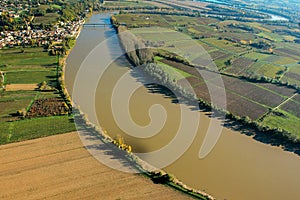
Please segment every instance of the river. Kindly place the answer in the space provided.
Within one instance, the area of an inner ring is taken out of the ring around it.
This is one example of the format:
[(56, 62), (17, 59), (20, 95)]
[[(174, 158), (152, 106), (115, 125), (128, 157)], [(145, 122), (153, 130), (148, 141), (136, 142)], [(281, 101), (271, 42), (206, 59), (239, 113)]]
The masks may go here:
[[(164, 168), (169, 173), (173, 174), (180, 180), (189, 186), (206, 192), (219, 199), (249, 200), (258, 199), (284, 199), (299, 200), (300, 170), (300, 157), (292, 153), (257, 141), (250, 137), (227, 128), (223, 128), (221, 136), (213, 150), (204, 159), (199, 159), (198, 154), (209, 125), (212, 119), (206, 113), (189, 109), (189, 112), (198, 112), (200, 117), (197, 133), (190, 146), (179, 159)], [(87, 105), (83, 102), (79, 103), (80, 107), (90, 118), (93, 122), (105, 128), (110, 136), (122, 135), (126, 143), (132, 145), (134, 152), (152, 152), (165, 146), (175, 135), (181, 121), (182, 108), (171, 99), (162, 94), (150, 92), (146, 87), (140, 87), (133, 93), (129, 102), (129, 110), (132, 118), (137, 125), (146, 126), (151, 120), (149, 109), (154, 105), (159, 105), (164, 107), (167, 118), (161, 131), (152, 137), (143, 139), (130, 136), (123, 131), (117, 124), (113, 116), (111, 105), (112, 92), (117, 82), (122, 76), (130, 71), (131, 66), (123, 55), (108, 67), (102, 65), (107, 54), (112, 54), (120, 48), (117, 37), (111, 40), (104, 47), (96, 48), (96, 57), (89, 57), (88, 62), (83, 62), (85, 58), (98, 45), (103, 41), (116, 34), (112, 28), (92, 27), (84, 27), (81, 32), (76, 44), (67, 59), (65, 78), (67, 89), (72, 93), (75, 78), (80, 67), (89, 71), (88, 65), (95, 65), (94, 70), (105, 70), (96, 86), (95, 99), (95, 105)], [(91, 17), (90, 22), (108, 22), (109, 15), (103, 14), (98, 14)], [(142, 79), (140, 74), (132, 74), (124, 85), (138, 82)], [(86, 80), (79, 83), (88, 86), (90, 77), (86, 77)], [(87, 91), (82, 91), (83, 98), (95, 98), (92, 96), (86, 97)], [(155, 115), (151, 117), (159, 119), (165, 115)], [(215, 127), (221, 126), (216, 122)], [(94, 109), (97, 115), (93, 115)], [(124, 99), (124, 107), (126, 103)], [(137, 135), (142, 133), (134, 133)]]

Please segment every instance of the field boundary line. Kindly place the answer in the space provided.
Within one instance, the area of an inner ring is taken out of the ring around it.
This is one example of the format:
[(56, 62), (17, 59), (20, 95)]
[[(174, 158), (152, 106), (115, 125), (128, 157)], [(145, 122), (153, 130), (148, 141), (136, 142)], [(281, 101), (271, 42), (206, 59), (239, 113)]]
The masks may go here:
[(294, 94), (285, 100), (277, 106), (274, 108), (274, 110), (277, 109), (286, 103), (297, 95), (299, 93), (296, 93)]

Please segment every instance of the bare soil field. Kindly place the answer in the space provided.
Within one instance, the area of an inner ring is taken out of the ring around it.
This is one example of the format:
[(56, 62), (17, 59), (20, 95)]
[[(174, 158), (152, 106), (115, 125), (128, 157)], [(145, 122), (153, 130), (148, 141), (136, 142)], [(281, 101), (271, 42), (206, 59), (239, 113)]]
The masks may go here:
[[(264, 107), (241, 97), (235, 94), (230, 92), (226, 92), (226, 109), (230, 111), (232, 113), (239, 116), (247, 116), (254, 120), (258, 119), (262, 115), (267, 112), (267, 108)], [(194, 88), (195, 92), (197, 96), (198, 97), (208, 102), (211, 102), (211, 97), (206, 84), (202, 84)], [(214, 100), (213, 104), (217, 106), (218, 107), (223, 108), (224, 100), (225, 97), (221, 96), (217, 96)], [(219, 94), (218, 90), (223, 90), (217, 86), (210, 84), (210, 88), (212, 93), (215, 95)]]
[(299, 102), (300, 104), (300, 93), (299, 93), (292, 99)]
[(255, 83), (258, 85), (266, 88), (281, 95), (290, 97), (291, 96), (296, 92), (296, 90), (291, 88), (288, 88), (283, 86), (279, 86), (274, 84), (268, 83)]
[(204, 83), (204, 78), (203, 80), (200, 76), (199, 78), (193, 77), (189, 77), (187, 78), (178, 80), (177, 83), (183, 87), (188, 88), (188, 84), (187, 86), (188, 82), (192, 87), (194, 87), (200, 84)]
[(70, 133), (16, 143), (0, 146), (0, 174), (1, 180), (0, 195), (0, 199), (27, 199), (25, 200), (35, 199), (115, 199), (192, 199), (190, 197), (163, 185), (155, 184), (150, 180), (140, 175), (120, 172), (107, 167), (94, 159), (83, 146), (76, 132)]
[(241, 73), (251, 66), (254, 62), (251, 60), (247, 58), (241, 57), (239, 58), (235, 60), (234, 60), (232, 65), (233, 67), (225, 71), (232, 74), (236, 74), (237, 75)]
[(37, 88), (37, 84), (10, 84), (6, 85), (6, 90), (9, 91), (25, 90), (35, 90)]
[(288, 101), (287, 103), (283, 104), (280, 108), (290, 113), (291, 113), (296, 116), (300, 118), (300, 108), (299, 110), (300, 103), (297, 103), (293, 101)]

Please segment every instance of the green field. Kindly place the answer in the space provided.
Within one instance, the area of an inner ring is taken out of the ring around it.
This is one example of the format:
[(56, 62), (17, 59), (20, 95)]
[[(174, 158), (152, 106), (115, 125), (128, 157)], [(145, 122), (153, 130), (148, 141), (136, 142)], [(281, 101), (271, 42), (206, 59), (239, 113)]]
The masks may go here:
[(277, 55), (275, 56), (270, 56), (264, 59), (264, 61), (280, 65), (289, 65), (295, 63), (296, 63), (298, 62), (294, 59), (287, 57), (281, 56), (277, 56)]
[(297, 64), (293, 65), (289, 67), (288, 68), (288, 72), (283, 76), (282, 81), (285, 81), (290, 83), (291, 84), (295, 84), (299, 86), (300, 84), (300, 64)]
[(57, 84), (56, 65), (57, 59), (55, 56), (51, 56), (41, 48), (25, 48), (22, 54), (19, 49), (10, 49), (0, 50), (0, 70), (5, 72), (5, 85), (21, 84), (26, 86), (26, 84), (38, 84), (44, 81), (53, 86), (51, 91), (29, 90), (24, 90), (0, 91), (0, 144), (4, 144), (9, 142), (13, 142), (42, 137), (55, 134), (69, 132), (75, 130), (74, 122), (72, 124), (72, 117), (64, 116), (40, 117), (42, 118), (23, 119), (22, 114), (27, 112), (34, 101), (40, 99), (47, 99), (51, 98), (62, 99), (58, 91), (54, 88)]
[(268, 77), (275, 78), (278, 72), (285, 69), (283, 68), (285, 67), (272, 64), (258, 62), (253, 65), (248, 69), (247, 70), (248, 73), (255, 73), (262, 76), (266, 76)]
[(258, 34), (258, 36), (271, 40), (275, 42), (279, 42), (283, 40), (283, 37), (277, 34), (269, 32), (262, 32)]
[(184, 71), (178, 69), (166, 64), (159, 61), (159, 60), (163, 58), (159, 57), (156, 56), (155, 59), (158, 64), (158, 67), (162, 68), (163, 70), (169, 74), (170, 74), (171, 78), (176, 81), (180, 80), (180, 79), (189, 77), (192, 75)]
[(58, 116), (54, 117), (48, 117), (29, 119), (10, 122), (0, 123), (0, 144), (4, 144), (12, 142), (16, 142), (43, 137), (61, 133), (71, 132), (76, 130), (74, 123), (71, 117), (65, 116)]
[(300, 127), (299, 118), (289, 113), (282, 110), (279, 110), (280, 112), (284, 114), (284, 116), (283, 117), (272, 114), (267, 117), (263, 120), (263, 124), (272, 128), (276, 128), (281, 127), (288, 131), (292, 133), (296, 133), (294, 134), (298, 136), (296, 137), (300, 137)]
[(6, 78), (6, 83), (9, 84), (27, 84), (40, 83), (44, 81), (46, 81), (55, 80), (56, 76), (56, 70), (54, 69), (50, 69), (52, 70), (36, 71), (23, 71), (19, 70), (17, 71), (7, 71)]
[(57, 57), (53, 56), (49, 56), (48, 52), (46, 51), (42, 48), (24, 48), (24, 53), (21, 53), (21, 49), (15, 48), (17, 49), (4, 49), (0, 50), (0, 66), (6, 65), (10, 66), (51, 66), (56, 64)]
[(244, 57), (254, 60), (259, 59), (257, 60), (262, 60), (269, 57), (270, 55), (271, 54), (267, 54), (256, 52), (250, 52), (252, 53), (245, 54)]

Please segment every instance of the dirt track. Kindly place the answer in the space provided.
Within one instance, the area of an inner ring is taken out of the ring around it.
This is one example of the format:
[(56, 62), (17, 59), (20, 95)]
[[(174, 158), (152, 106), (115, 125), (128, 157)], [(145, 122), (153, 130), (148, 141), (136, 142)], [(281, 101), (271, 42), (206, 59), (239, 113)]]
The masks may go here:
[(76, 133), (69, 133), (60, 135), (17, 143), (0, 146), (0, 177), (1, 181), (0, 192), (0, 199), (92, 199), (152, 199), (189, 199), (189, 197), (163, 185), (153, 184), (150, 180), (138, 175), (123, 173), (107, 167), (94, 159), (85, 149), (82, 145), (81, 141)]

